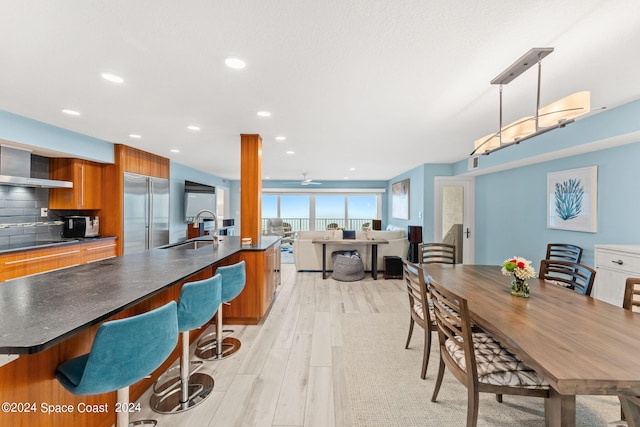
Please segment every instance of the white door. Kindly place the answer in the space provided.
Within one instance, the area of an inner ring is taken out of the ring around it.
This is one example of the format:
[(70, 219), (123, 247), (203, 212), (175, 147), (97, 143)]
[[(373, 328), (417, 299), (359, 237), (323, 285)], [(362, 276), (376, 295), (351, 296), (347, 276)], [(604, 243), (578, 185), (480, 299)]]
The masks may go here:
[(474, 177), (435, 177), (434, 241), (441, 242), (446, 238), (446, 243), (453, 243), (458, 247), (461, 242), (461, 253), (457, 247), (457, 253), (461, 255), (462, 260), (456, 259), (457, 263), (474, 264), (474, 243), (475, 239), (474, 220)]

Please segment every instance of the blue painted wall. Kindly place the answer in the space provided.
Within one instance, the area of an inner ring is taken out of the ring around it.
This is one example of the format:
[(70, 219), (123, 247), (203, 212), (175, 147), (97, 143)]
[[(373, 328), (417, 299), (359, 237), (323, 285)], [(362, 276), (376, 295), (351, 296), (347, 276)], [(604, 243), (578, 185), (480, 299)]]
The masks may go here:
[[(64, 153), (69, 156), (87, 159), (105, 163), (114, 163), (114, 145), (109, 142), (71, 131), (0, 110), (0, 139), (19, 143)], [(170, 243), (185, 239), (186, 233), (186, 225), (184, 219), (184, 181), (189, 180), (230, 190), (231, 182), (221, 177), (203, 172), (171, 161), (170, 171)], [(234, 200), (234, 193), (230, 192), (230, 197)], [(239, 194), (237, 187), (235, 195)]]
[[(405, 231), (409, 225), (423, 226), (424, 203), (425, 197), (424, 193), (425, 189), (425, 166), (421, 165), (393, 178), (386, 183), (387, 193), (387, 208), (386, 215), (388, 220), (383, 223), (383, 230), (388, 225), (403, 228)], [(401, 181), (409, 178), (409, 219), (407, 220), (393, 217), (392, 194), (392, 185), (397, 182)]]
[[(619, 138), (624, 135), (632, 134), (640, 131), (640, 99), (609, 110), (602, 111), (571, 124), (564, 128), (557, 129), (525, 141), (520, 144), (493, 153), (487, 156), (480, 156), (480, 171), (494, 167), (499, 167), (503, 165), (515, 162), (527, 161), (538, 156), (545, 155), (563, 150), (570, 150), (578, 146), (583, 146), (612, 138)], [(467, 172), (468, 158), (454, 164), (454, 173), (459, 174)]]
[(0, 139), (47, 149), (69, 154), (77, 157), (104, 163), (114, 163), (113, 144), (106, 141), (94, 138), (14, 114), (0, 110)]
[[(640, 243), (640, 228), (634, 220), (640, 204), (636, 164), (640, 157), (640, 136), (630, 144), (486, 174), (476, 177), (476, 264), (496, 264), (513, 255), (525, 256), (537, 263), (543, 256), (547, 242), (569, 242), (585, 247), (584, 262), (593, 265), (593, 245), (600, 243)], [(433, 241), (434, 177), (467, 174), (467, 159), (453, 164), (423, 164), (387, 181), (345, 181), (323, 182), (323, 188), (386, 188), (387, 193), (382, 202), (383, 228), (390, 224), (404, 228), (410, 225), (422, 225), (424, 241)], [(640, 131), (640, 100), (584, 118), (564, 129), (555, 130), (519, 145), (481, 158), (481, 169), (505, 165), (596, 141)], [(598, 233), (585, 233), (546, 229), (546, 178), (549, 171), (598, 165)], [(113, 163), (113, 144), (10, 113), (0, 111), (0, 139), (8, 140), (67, 153), (72, 156)], [(174, 242), (185, 237), (182, 187), (185, 179), (229, 189), (231, 202), (230, 213), (239, 222), (239, 181), (231, 181), (171, 162), (171, 213), (170, 240)], [(391, 184), (406, 178), (410, 179), (410, 220), (394, 219), (391, 215)], [(287, 184), (276, 181), (264, 181), (263, 188), (285, 188)]]
[[(423, 164), (403, 174), (396, 176), (387, 182), (388, 202), (388, 207), (387, 214), (389, 219), (388, 224), (406, 229), (408, 225), (422, 226), (423, 242), (432, 242), (434, 238), (433, 228), (434, 222), (435, 196), (434, 178), (437, 176), (450, 176), (453, 172), (452, 164)], [(403, 180), (404, 179), (410, 179), (410, 211), (409, 220), (396, 219), (392, 217), (392, 204), (391, 199), (392, 195), (391, 188), (393, 183)]]
[[(574, 243), (584, 248), (583, 263), (593, 266), (594, 244), (639, 244), (640, 230), (636, 217), (640, 209), (640, 189), (637, 184), (640, 179), (636, 171), (640, 155), (640, 101), (633, 102), (592, 115), (562, 129), (555, 130), (517, 145), (480, 158), (480, 174), (475, 179), (475, 227), (476, 233), (475, 264), (500, 264), (507, 258), (517, 255), (531, 259), (536, 267), (545, 255), (547, 242)], [(578, 168), (598, 165), (598, 233), (588, 233), (550, 229), (546, 226), (546, 210), (547, 172)], [(468, 158), (452, 164), (446, 165), (425, 164), (393, 178), (388, 184), (390, 201), (390, 187), (392, 183), (405, 178), (411, 178), (411, 219), (406, 221), (391, 218), (391, 205), (389, 211), (390, 223), (401, 226), (423, 224), (423, 241), (433, 241), (434, 176), (464, 175), (468, 173)], [(616, 139), (615, 144), (628, 144), (609, 148), (589, 148), (596, 151), (559, 158), (563, 150), (571, 150), (577, 147), (592, 147), (611, 138)], [(538, 163), (527, 166), (517, 166), (534, 158)], [(423, 218), (416, 217), (418, 207), (423, 211)], [(507, 170), (491, 173), (491, 169), (502, 168)], [(417, 183), (422, 178), (423, 186)]]
[[(528, 166), (515, 167), (508, 170), (477, 176), (475, 185), (476, 193), (475, 227), (476, 232), (475, 263), (480, 264), (498, 264), (515, 255), (522, 256), (532, 260), (537, 269), (540, 259), (544, 258), (547, 243), (574, 243), (584, 248), (583, 259), (584, 264), (594, 266), (594, 244), (638, 244), (640, 240), (640, 228), (636, 219), (640, 208), (640, 189), (638, 185), (637, 163), (640, 158), (640, 119), (640, 101), (635, 101), (583, 119), (565, 128), (553, 131), (510, 148), (480, 158), (481, 170), (491, 167), (511, 166), (525, 160), (576, 147), (586, 147), (591, 144), (612, 139), (623, 145), (546, 161)], [(598, 165), (598, 232), (590, 233), (549, 229), (546, 224), (546, 197), (548, 172), (584, 167)], [(466, 160), (453, 165), (456, 175), (467, 172)]]
[[(583, 263), (593, 266), (593, 244), (638, 244), (640, 240), (640, 226), (638, 220), (640, 209), (640, 180), (637, 170), (640, 157), (640, 142), (627, 145), (476, 177), (476, 264), (497, 264), (514, 255), (522, 256), (533, 261), (537, 269), (540, 259), (544, 258), (547, 243), (574, 243), (584, 248)], [(598, 165), (598, 232), (590, 233), (549, 229), (546, 224), (547, 172), (584, 167)]]
[(186, 228), (187, 226), (184, 215), (184, 181), (187, 180), (203, 184), (215, 186), (217, 189), (222, 188), (229, 191), (231, 186), (231, 181), (220, 177), (197, 170), (175, 162), (170, 162), (170, 243), (186, 239)]

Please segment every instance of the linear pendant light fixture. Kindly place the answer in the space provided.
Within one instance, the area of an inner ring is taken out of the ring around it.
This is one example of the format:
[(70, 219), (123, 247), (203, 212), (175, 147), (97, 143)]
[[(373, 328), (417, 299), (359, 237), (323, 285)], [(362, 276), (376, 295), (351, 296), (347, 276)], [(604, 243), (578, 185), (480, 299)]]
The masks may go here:
[[(577, 92), (541, 108), (540, 107), (541, 62), (543, 58), (553, 52), (554, 48), (532, 48), (514, 63), (493, 79), (490, 83), (500, 85), (499, 90), (500, 104), (499, 131), (485, 136), (475, 141), (472, 155), (481, 154), (487, 155), (493, 152), (521, 142), (555, 129), (563, 127), (575, 121), (576, 118), (590, 112), (590, 91)], [(536, 64), (538, 65), (537, 94), (536, 101), (536, 115), (522, 118), (504, 126), (502, 122), (502, 93), (503, 85), (507, 84)]]

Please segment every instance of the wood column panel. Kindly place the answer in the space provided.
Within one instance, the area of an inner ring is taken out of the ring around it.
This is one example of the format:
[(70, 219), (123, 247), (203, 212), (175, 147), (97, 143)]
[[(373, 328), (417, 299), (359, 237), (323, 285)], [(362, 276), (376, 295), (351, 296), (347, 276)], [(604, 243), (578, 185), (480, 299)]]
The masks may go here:
[(241, 167), (240, 190), (240, 231), (241, 237), (250, 237), (254, 243), (258, 240), (261, 233), (261, 206), (262, 184), (262, 140), (259, 134), (241, 134)]
[(103, 208), (101, 212), (100, 223), (100, 234), (107, 236), (117, 236), (116, 245), (116, 255), (121, 256), (123, 252), (123, 215), (124, 205), (123, 192), (124, 184), (123, 167), (125, 155), (124, 145), (114, 145), (114, 164), (105, 165), (103, 177)]

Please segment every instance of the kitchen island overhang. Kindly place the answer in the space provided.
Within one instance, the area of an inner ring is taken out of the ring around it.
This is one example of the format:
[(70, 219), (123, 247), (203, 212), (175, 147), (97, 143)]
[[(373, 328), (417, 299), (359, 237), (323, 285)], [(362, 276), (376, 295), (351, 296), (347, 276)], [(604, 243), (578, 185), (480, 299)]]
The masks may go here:
[[(0, 283), (0, 354), (20, 354), (19, 358), (0, 367), (0, 397), (5, 401), (67, 402), (101, 403), (114, 401), (116, 393), (78, 398), (64, 391), (53, 375), (60, 362), (88, 352), (98, 325), (105, 321), (134, 315), (158, 307), (169, 300), (177, 300), (182, 284), (192, 280), (199, 280), (213, 275), (217, 266), (231, 264), (243, 259), (247, 261), (247, 285), (241, 295), (228, 307), (230, 314), (224, 316), (227, 322), (255, 324), (268, 312), (275, 287), (268, 288), (264, 272), (276, 270), (279, 279), (280, 238), (265, 236), (251, 246), (241, 245), (240, 237), (228, 236), (215, 248), (211, 244), (194, 249), (184, 248), (155, 249), (70, 268)], [(38, 414), (2, 414), (13, 425), (38, 425)], [(110, 425), (111, 414), (96, 415), (83, 419), (83, 425), (92, 426)], [(135, 384), (130, 391), (134, 400), (143, 393), (156, 375)], [(155, 372), (161, 372), (177, 359), (179, 352), (177, 348), (170, 358)], [(191, 335), (191, 342), (202, 332), (203, 328)], [(273, 262), (277, 254), (278, 266)]]

